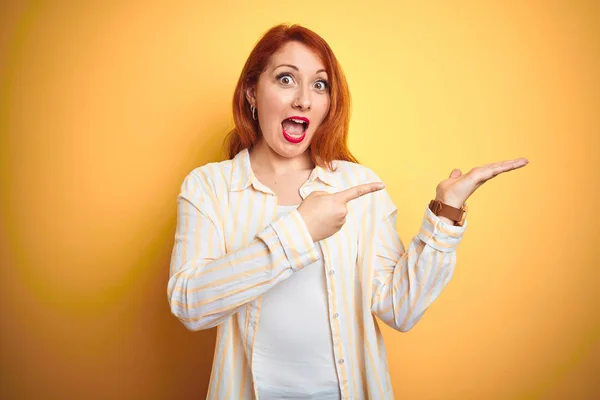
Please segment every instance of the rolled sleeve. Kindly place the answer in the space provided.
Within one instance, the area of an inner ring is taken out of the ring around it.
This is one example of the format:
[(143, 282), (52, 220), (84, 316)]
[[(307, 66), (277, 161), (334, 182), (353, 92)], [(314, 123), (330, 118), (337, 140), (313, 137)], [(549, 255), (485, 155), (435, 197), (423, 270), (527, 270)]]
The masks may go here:
[(317, 247), (314, 242), (302, 217), (298, 211), (294, 210), (285, 216), (272, 222), (271, 226), (278, 236), (287, 258), (290, 263), (292, 270), (297, 271), (319, 260), (320, 256)]
[(420, 230), (417, 236), (425, 243), (430, 246), (441, 252), (450, 252), (455, 251), (458, 245), (461, 241), (468, 224), (469, 223), (465, 220), (463, 227), (451, 225), (443, 221), (430, 210), (427, 205)]

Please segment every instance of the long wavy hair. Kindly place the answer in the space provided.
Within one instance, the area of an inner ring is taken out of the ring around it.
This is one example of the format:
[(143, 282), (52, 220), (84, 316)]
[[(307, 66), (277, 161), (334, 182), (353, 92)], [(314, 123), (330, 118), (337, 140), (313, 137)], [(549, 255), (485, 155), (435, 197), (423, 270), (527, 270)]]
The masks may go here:
[(299, 25), (280, 24), (269, 29), (259, 40), (248, 57), (238, 80), (233, 97), (233, 117), (235, 126), (228, 134), (223, 144), (225, 153), (229, 159), (234, 158), (237, 153), (246, 148), (250, 148), (258, 141), (260, 134), (258, 122), (253, 119), (249, 104), (246, 98), (246, 89), (257, 84), (260, 74), (265, 70), (271, 55), (278, 51), (286, 42), (295, 41), (300, 42), (316, 53), (324, 64), (330, 83), (330, 107), (326, 116), (314, 135), (310, 145), (310, 154), (312, 162), (321, 167), (326, 167), (331, 170), (333, 160), (343, 160), (358, 163), (358, 161), (350, 152), (347, 145), (350, 115), (350, 95), (346, 79), (341, 67), (330, 47), (323, 38), (314, 32)]

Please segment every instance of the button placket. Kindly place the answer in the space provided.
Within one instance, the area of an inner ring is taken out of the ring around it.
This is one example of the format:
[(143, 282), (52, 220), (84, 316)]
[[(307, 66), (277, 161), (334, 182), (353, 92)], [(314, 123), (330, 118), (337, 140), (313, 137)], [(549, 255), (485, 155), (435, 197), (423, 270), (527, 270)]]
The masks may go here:
[[(334, 277), (335, 273), (330, 255), (328, 246), (324, 243), (319, 243), (323, 253), (326, 274), (331, 278), (329, 279), (325, 279), (328, 293), (328, 301), (330, 316), (329, 320), (332, 331), (332, 337), (335, 362), (340, 366), (337, 369), (338, 380), (342, 381), (343, 371), (345, 368), (342, 348), (340, 348), (341, 342), (341, 337), (338, 329), (339, 322), (338, 320), (340, 315), (332, 305), (332, 297), (335, 297), (334, 286), (335, 288), (335, 281)], [(346, 398), (345, 394), (347, 390), (347, 383), (342, 383), (340, 388), (342, 392), (342, 398)]]

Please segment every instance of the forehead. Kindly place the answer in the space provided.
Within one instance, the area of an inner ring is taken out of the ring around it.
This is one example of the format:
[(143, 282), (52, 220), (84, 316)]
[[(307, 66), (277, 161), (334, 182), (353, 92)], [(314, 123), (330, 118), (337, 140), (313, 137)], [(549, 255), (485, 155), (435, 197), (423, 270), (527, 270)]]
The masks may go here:
[(269, 67), (273, 69), (282, 64), (289, 64), (297, 66), (299, 70), (309, 73), (314, 73), (318, 70), (325, 69), (325, 66), (318, 54), (303, 44), (295, 41), (290, 41), (285, 44), (275, 53), (271, 57), (269, 63)]

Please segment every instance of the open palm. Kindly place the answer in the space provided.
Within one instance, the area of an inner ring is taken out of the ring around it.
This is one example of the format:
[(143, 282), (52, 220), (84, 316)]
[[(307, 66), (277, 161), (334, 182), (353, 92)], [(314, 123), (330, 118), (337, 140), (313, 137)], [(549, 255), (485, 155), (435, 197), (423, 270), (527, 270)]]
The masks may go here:
[(473, 193), (477, 189), (486, 182), (497, 175), (523, 167), (528, 164), (528, 160), (524, 158), (517, 159), (491, 163), (471, 169), (469, 172), (463, 175), (460, 169), (454, 169), (448, 178), (439, 183), (436, 189), (436, 199), (459, 209)]

